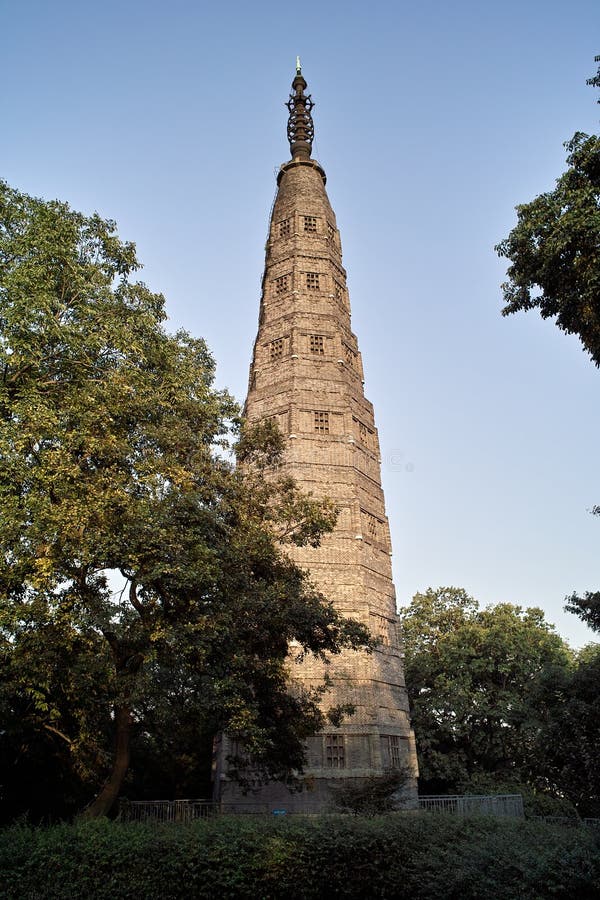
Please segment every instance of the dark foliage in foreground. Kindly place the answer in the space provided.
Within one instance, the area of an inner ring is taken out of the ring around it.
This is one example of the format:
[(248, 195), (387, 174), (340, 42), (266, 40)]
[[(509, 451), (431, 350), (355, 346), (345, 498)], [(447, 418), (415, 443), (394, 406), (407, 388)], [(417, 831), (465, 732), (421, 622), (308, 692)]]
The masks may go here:
[(264, 898), (310, 898), (323, 896), (324, 888), (330, 897), (386, 897), (434, 900), (445, 898), (511, 900), (515, 898), (597, 898), (600, 894), (600, 836), (590, 829), (555, 827), (527, 821), (483, 819), (461, 819), (402, 813), (368, 820), (346, 817), (276, 820), (220, 820), (188, 826), (151, 827), (102, 821), (43, 829), (15, 826), (0, 833), (1, 898), (116, 898)]
[(402, 805), (400, 801), (400, 793), (409, 778), (409, 770), (392, 770), (387, 772), (382, 776), (374, 776), (363, 779), (345, 779), (336, 787), (332, 788), (335, 809), (340, 812), (349, 812), (356, 816), (373, 817), (380, 814), (392, 811)]

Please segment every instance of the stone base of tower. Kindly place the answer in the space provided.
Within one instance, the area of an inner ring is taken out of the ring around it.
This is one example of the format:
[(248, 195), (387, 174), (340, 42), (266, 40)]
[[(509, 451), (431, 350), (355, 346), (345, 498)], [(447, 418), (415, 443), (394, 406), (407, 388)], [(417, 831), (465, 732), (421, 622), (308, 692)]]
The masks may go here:
[[(223, 738), (218, 749), (218, 764), (215, 772), (214, 799), (219, 802), (223, 812), (234, 814), (277, 814), (292, 813), (315, 814), (339, 811), (339, 791), (347, 786), (365, 787), (372, 778), (389, 776), (395, 772), (404, 773), (406, 780), (394, 795), (393, 806), (397, 809), (417, 808), (417, 762), (412, 730), (402, 735), (384, 735), (377, 731), (363, 734), (340, 729), (334, 732), (315, 735), (307, 743), (307, 758), (313, 765), (307, 767), (299, 778), (297, 789), (291, 789), (279, 782), (271, 782), (244, 792), (240, 786), (226, 776), (227, 756), (232, 748), (227, 738)], [(393, 759), (386, 757), (391, 747), (394, 753), (400, 747), (401, 756)], [(327, 768), (314, 766), (314, 761), (321, 754)], [(343, 766), (351, 759), (352, 767)]]
[[(301, 790), (294, 791), (279, 783), (274, 782), (264, 785), (255, 792), (243, 793), (239, 786), (232, 782), (226, 781), (221, 782), (221, 797), (220, 804), (222, 812), (235, 815), (248, 814), (258, 815), (289, 814), (300, 814), (313, 815), (340, 811), (336, 799), (336, 789), (349, 784), (361, 786), (376, 773), (369, 775), (347, 775), (343, 778), (303, 776)], [(417, 809), (417, 787), (415, 778), (410, 778), (394, 797), (394, 809)]]

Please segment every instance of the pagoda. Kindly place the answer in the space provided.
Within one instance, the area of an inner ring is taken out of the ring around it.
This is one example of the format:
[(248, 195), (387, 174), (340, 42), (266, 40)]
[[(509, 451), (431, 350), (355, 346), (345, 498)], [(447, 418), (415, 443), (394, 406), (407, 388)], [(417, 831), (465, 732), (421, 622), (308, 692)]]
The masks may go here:
[[(221, 800), (229, 807), (315, 812), (331, 807), (331, 785), (377, 776), (399, 768), (410, 773), (402, 793), (405, 803), (416, 800), (416, 754), (403, 671), (403, 661), (391, 567), (391, 542), (381, 483), (379, 443), (372, 404), (365, 398), (362, 359), (351, 325), (350, 306), (339, 231), (325, 188), (326, 176), (320, 164), (311, 157), (314, 132), (311, 97), (298, 60), (289, 101), (288, 137), (292, 158), (280, 166), (268, 235), (258, 329), (251, 365), (245, 415), (250, 422), (268, 418), (275, 421), (286, 439), (285, 468), (304, 491), (333, 500), (340, 513), (334, 531), (324, 537), (320, 547), (292, 548), (289, 554), (340, 613), (365, 623), (380, 643), (372, 654), (346, 650), (326, 666), (318, 659), (290, 660), (291, 679), (312, 688), (323, 682), (325, 671), (333, 683), (325, 702), (327, 707), (350, 703), (356, 711), (341, 723), (308, 740), (303, 791), (294, 793), (276, 782), (244, 797), (237, 786), (221, 774)], [(227, 739), (221, 748), (221, 759), (227, 756)]]

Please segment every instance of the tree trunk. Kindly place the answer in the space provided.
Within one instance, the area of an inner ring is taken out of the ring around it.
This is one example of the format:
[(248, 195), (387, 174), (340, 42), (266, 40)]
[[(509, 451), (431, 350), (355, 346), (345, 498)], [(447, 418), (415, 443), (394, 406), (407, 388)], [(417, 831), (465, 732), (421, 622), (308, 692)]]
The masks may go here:
[(115, 713), (116, 739), (115, 758), (111, 775), (96, 798), (83, 812), (81, 818), (90, 819), (107, 816), (117, 799), (129, 766), (130, 756), (131, 712), (129, 705), (124, 705), (116, 708)]
[(103, 634), (111, 649), (114, 661), (119, 700), (115, 706), (115, 757), (111, 774), (96, 798), (81, 814), (82, 819), (92, 819), (108, 815), (118, 797), (129, 767), (130, 757), (130, 740), (132, 725), (131, 699), (138, 673), (143, 663), (144, 656), (135, 650), (131, 643), (118, 637), (114, 632), (106, 630)]

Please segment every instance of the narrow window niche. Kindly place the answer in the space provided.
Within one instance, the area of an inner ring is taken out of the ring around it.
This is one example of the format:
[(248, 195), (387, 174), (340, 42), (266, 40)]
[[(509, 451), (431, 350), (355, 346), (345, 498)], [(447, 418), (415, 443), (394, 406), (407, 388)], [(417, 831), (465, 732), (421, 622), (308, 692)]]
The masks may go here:
[(346, 764), (345, 751), (344, 735), (338, 734), (325, 734), (325, 763), (327, 768), (344, 768)]
[(271, 341), (269, 347), (270, 357), (271, 361), (279, 359), (283, 356), (284, 344), (283, 338), (279, 338)]
[(406, 748), (404, 739), (396, 735), (390, 735), (388, 738), (388, 746), (390, 766), (393, 768), (401, 768), (404, 761)]
[(366, 449), (372, 450), (374, 445), (374, 432), (366, 425), (355, 417), (353, 417), (353, 422), (360, 442)]
[(374, 516), (369, 513), (364, 513), (366, 524), (366, 529), (368, 538), (372, 541), (376, 541), (379, 537), (380, 525), (379, 520)]
[(283, 294), (289, 290), (289, 283), (290, 277), (288, 273), (284, 275), (280, 276), (275, 279), (275, 292), (277, 296)]
[(357, 367), (356, 366), (356, 353), (348, 345), (344, 343), (343, 346), (344, 354), (346, 363), (353, 368)]
[(320, 274), (313, 272), (306, 272), (306, 286), (308, 290), (315, 291), (321, 291), (320, 280)]
[(323, 335), (315, 334), (311, 334), (309, 337), (309, 348), (311, 353), (317, 355), (324, 355), (325, 351), (325, 341)]
[(318, 433), (329, 433), (330, 428), (329, 415), (329, 411), (316, 410), (318, 411), (314, 411), (314, 430)]
[(376, 619), (376, 636), (381, 646), (388, 647), (390, 646), (390, 629), (388, 620), (385, 617), (379, 616)]

